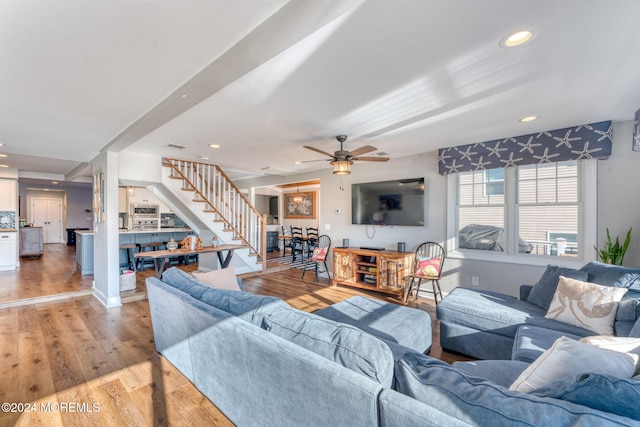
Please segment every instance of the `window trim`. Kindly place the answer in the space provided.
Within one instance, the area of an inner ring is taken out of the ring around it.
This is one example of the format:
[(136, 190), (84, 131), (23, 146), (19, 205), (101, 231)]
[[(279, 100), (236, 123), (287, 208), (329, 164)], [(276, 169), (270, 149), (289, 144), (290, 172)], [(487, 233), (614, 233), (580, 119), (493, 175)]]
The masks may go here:
[(597, 159), (578, 160), (578, 172), (579, 180), (578, 185), (579, 197), (578, 210), (579, 214), (578, 221), (579, 226), (578, 243), (580, 257), (564, 257), (560, 260), (558, 256), (546, 255), (530, 255), (518, 253), (517, 229), (516, 207), (516, 167), (505, 168), (505, 233), (507, 237), (505, 252), (496, 252), (468, 249), (458, 249), (458, 218), (459, 214), (457, 204), (459, 173), (447, 174), (447, 237), (445, 243), (449, 258), (456, 259), (463, 259), (538, 266), (545, 266), (549, 264), (561, 264), (566, 266), (579, 268), (587, 262), (596, 260), (596, 255), (593, 249), (596, 243), (597, 233)]

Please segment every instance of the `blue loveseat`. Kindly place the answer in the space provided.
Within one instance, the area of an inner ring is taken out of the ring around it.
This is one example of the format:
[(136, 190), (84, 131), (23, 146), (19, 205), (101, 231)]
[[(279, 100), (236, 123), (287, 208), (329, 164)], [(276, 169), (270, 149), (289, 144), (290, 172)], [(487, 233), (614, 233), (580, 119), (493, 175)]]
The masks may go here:
[(443, 349), (471, 356), (478, 359), (493, 360), (497, 359), (508, 360), (514, 358), (514, 353), (527, 353), (527, 357), (521, 359), (529, 362), (547, 348), (561, 335), (578, 338), (596, 334), (589, 330), (554, 320), (545, 317), (558, 283), (559, 276), (595, 283), (600, 285), (627, 288), (628, 291), (619, 305), (615, 319), (614, 332), (616, 336), (628, 336), (640, 316), (640, 270), (594, 262), (590, 262), (578, 270), (549, 265), (536, 285), (521, 285), (519, 299), (511, 296), (495, 292), (459, 287), (449, 293), (437, 307), (436, 314), (440, 324), (440, 342)]
[(427, 314), (407, 307), (388, 305), (360, 297), (351, 298), (313, 314), (295, 310), (278, 298), (209, 288), (177, 269), (169, 269), (161, 279), (147, 278), (147, 284), (156, 348), (173, 364), (237, 426), (324, 426), (328, 425), (379, 426), (556, 425), (604, 426), (609, 425), (640, 425), (632, 419), (550, 397), (539, 397), (508, 390), (506, 386), (529, 364), (512, 360), (507, 370), (502, 361), (488, 362), (479, 368), (474, 362), (457, 363), (452, 366), (424, 354), (430, 345), (419, 332), (412, 337), (399, 319), (404, 317), (414, 329), (423, 329), (430, 320)]

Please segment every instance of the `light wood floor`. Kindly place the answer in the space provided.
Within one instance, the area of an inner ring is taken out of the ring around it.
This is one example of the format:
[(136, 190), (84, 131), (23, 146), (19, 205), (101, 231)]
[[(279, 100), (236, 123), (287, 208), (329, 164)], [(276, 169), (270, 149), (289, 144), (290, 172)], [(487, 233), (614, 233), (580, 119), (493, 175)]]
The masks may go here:
[[(122, 307), (107, 310), (92, 296), (81, 296), (60, 301), (35, 303), (0, 309), (0, 402), (13, 403), (15, 412), (0, 411), (0, 426), (80, 426), (95, 425), (114, 426), (213, 425), (220, 426), (233, 425), (191, 383), (155, 350), (148, 304), (145, 299), (125, 303)], [(71, 292), (91, 286), (92, 276), (80, 276), (75, 270), (73, 247), (47, 245), (44, 257), (23, 263), (19, 272), (0, 272), (0, 301), (6, 302), (13, 298), (32, 298), (41, 296), (40, 292)], [(301, 270), (292, 269), (244, 279), (244, 291), (281, 297), (294, 307), (311, 312), (357, 294), (396, 301), (381, 294), (364, 292), (354, 289), (330, 286), (326, 278), (316, 283), (314, 274), (307, 273), (304, 283), (300, 280)], [(446, 361), (465, 360), (462, 356), (446, 353), (440, 349), (438, 323), (434, 321), (434, 343), (431, 355)], [(428, 311), (435, 320), (435, 309), (431, 301), (420, 299), (413, 306)], [(138, 273), (138, 286), (143, 288), (144, 278), (155, 273), (151, 269)]]

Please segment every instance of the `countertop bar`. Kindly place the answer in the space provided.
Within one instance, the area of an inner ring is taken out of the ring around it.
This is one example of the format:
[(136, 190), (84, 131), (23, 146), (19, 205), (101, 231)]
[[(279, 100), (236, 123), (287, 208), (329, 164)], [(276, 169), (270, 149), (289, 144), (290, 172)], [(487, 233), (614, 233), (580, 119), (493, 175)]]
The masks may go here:
[[(157, 229), (131, 230), (123, 229), (119, 230), (119, 234), (143, 234), (160, 233), (183, 232), (190, 232), (193, 230), (189, 228), (159, 228)], [(85, 235), (94, 235), (93, 230), (76, 230), (76, 234)]]

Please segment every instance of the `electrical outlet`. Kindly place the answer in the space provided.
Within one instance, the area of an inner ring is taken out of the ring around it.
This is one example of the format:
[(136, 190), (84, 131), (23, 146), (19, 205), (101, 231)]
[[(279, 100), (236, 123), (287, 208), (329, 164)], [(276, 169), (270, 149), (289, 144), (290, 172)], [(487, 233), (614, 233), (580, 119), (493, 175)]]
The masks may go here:
[(471, 280), (472, 287), (473, 286), (479, 286), (479, 277), (477, 276), (473, 276)]
[(336, 208), (335, 210), (335, 214), (338, 215), (342, 214), (341, 213), (341, 209), (340, 208)]
[(325, 231), (329, 231), (330, 229), (330, 224), (326, 224), (324, 225)]

